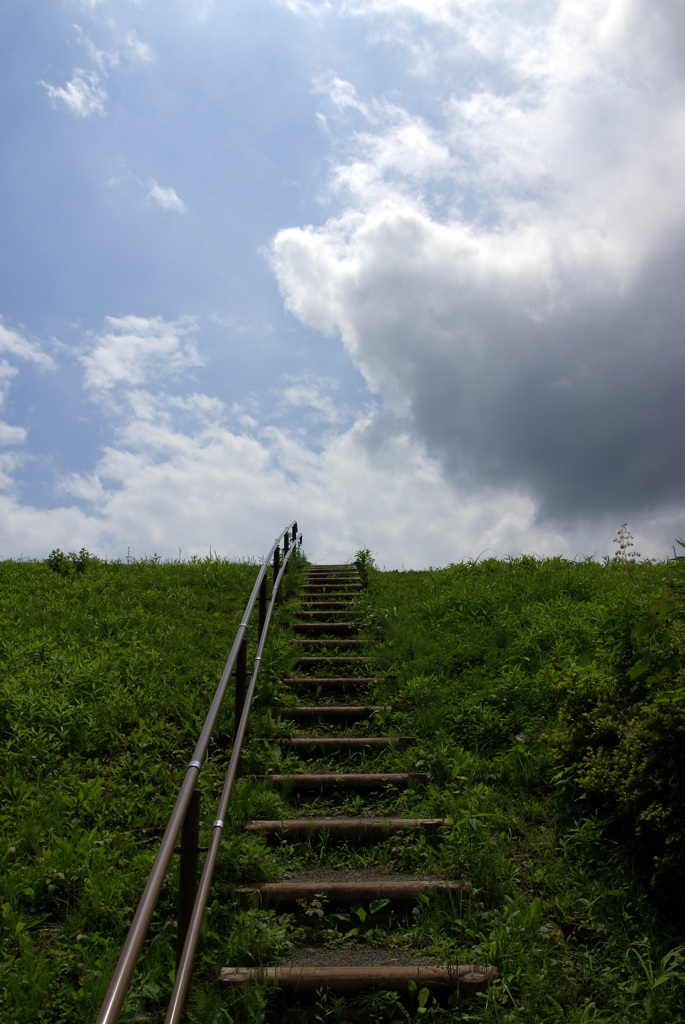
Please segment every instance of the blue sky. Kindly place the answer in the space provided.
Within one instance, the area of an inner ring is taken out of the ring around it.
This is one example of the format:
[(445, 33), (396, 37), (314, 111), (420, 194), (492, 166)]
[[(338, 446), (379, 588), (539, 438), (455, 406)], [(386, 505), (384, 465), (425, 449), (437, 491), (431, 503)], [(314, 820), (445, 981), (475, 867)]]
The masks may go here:
[(664, 557), (685, 529), (682, 441), (684, 430), (685, 81), (680, 57), (685, 43), (685, 4), (673, 0), (238, 0), (7, 0), (3, 8), (0, 305), (0, 557), (43, 557), (56, 546), (114, 557), (204, 553), (257, 557), (292, 516), (301, 521), (307, 553), (316, 560), (347, 558), (366, 546), (388, 567), (439, 565), (482, 554), (605, 555), (621, 522), (628, 521), (642, 554)]

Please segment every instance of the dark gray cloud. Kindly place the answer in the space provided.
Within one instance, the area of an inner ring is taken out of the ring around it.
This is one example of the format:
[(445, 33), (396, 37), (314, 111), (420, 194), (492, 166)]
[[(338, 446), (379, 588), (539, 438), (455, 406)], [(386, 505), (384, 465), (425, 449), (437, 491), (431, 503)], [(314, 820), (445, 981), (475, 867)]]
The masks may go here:
[(683, 246), (659, 259), (629, 296), (608, 303), (576, 301), (573, 308), (541, 325), (506, 316), (488, 324), (506, 343), (484, 357), (479, 350), (437, 352), (428, 345), (411, 371), (413, 379), (411, 406), (416, 428), (431, 449), (439, 451), (454, 481), (468, 482), (471, 488), (486, 484), (517, 486), (534, 496), (541, 516), (564, 521), (610, 513), (617, 521), (684, 501), (685, 478), (680, 471), (685, 430), (685, 293), (682, 288)]

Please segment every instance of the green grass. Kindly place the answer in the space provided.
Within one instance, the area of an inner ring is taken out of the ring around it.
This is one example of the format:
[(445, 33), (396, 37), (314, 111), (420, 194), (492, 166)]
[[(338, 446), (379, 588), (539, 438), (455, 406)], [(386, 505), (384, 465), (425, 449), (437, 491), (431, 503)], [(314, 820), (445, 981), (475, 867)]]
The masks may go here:
[[(423, 948), (446, 963), (478, 960), (498, 966), (502, 980), (479, 1000), (444, 1008), (418, 992), (409, 1006), (378, 996), (368, 1010), (371, 1020), (435, 1018), (461, 1022), (666, 1024), (684, 1019), (682, 882), (684, 874), (685, 796), (682, 566), (632, 561), (625, 546), (606, 564), (530, 558), (462, 564), (425, 572), (379, 573), (368, 550), (361, 561), (368, 586), (357, 606), (382, 676), (372, 702), (394, 704), (384, 730), (418, 737), (408, 750), (350, 757), (347, 768), (430, 771), (433, 784), (376, 800), (348, 798), (337, 809), (347, 814), (369, 811), (449, 818), (442, 843), (406, 835), (372, 847), (331, 847), (322, 835), (296, 849), (285, 843), (271, 850), (239, 828), (250, 817), (294, 814), (280, 795), (242, 781), (238, 784), (199, 951), (188, 1017), (197, 1024), (264, 1017), (265, 997), (259, 990), (223, 1009), (214, 982), (219, 965), (264, 963), (294, 942), (388, 944)], [(15, 1022), (84, 1022), (94, 1020), (251, 588), (257, 567), (220, 561), (105, 563), (86, 555), (53, 555), (44, 563), (0, 562), (0, 735), (4, 767), (2, 789), (0, 1019)], [(314, 905), (295, 915), (237, 908), (230, 896), (232, 883), (273, 877), (323, 858), (338, 865), (440, 873), (464, 881), (464, 894), (447, 905), (422, 901), (387, 930), (382, 908), (361, 907), (330, 916)], [(164, 890), (126, 1011), (128, 1020), (161, 1021), (173, 971), (175, 879)], [(268, 734), (275, 721), (266, 708), (294, 657), (285, 625), (277, 627), (265, 664), (252, 734)], [(295, 769), (303, 763), (273, 747), (254, 746), (245, 751), (243, 774)], [(232, 722), (227, 708), (203, 774), (205, 793), (219, 785)], [(321, 994), (318, 1019), (335, 1021), (340, 1002)], [(203, 800), (203, 839), (213, 821), (214, 799)], [(337, 760), (307, 760), (307, 770), (341, 769)], [(335, 806), (319, 801), (321, 814)]]

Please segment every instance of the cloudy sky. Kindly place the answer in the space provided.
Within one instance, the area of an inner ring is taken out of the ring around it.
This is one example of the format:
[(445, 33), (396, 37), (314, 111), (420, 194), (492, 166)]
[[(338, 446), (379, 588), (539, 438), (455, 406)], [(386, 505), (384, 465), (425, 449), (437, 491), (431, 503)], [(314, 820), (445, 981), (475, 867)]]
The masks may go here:
[(685, 4), (680, 0), (50, 0), (4, 0), (0, 22), (3, 146), (0, 179), (0, 558), (45, 557), (54, 546), (109, 556), (259, 556), (291, 518), (298, 518), (312, 560), (347, 559), (367, 546), (387, 568), (441, 565), (484, 554), (605, 555), (626, 520), (643, 555), (665, 557), (685, 531), (683, 453), (685, 430)]

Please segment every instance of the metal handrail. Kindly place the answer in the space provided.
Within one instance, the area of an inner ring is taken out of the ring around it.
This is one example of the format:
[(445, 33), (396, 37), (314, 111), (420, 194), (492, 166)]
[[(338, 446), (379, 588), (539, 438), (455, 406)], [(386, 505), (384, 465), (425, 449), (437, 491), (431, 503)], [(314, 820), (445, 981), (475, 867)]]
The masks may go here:
[[(130, 986), (132, 978), (176, 844), (178, 835), (186, 815), (231, 676), (245, 642), (245, 635), (255, 606), (259, 600), (259, 640), (252, 673), (230, 760), (209, 848), (179, 965), (170, 1008), (175, 1015), (166, 1019), (177, 1021), (182, 1011), (192, 968), (192, 961), (223, 828), (223, 824), (237, 768), (268, 629), (281, 580), (291, 555), (303, 538), (297, 536), (297, 522), (292, 522), (276, 540), (260, 569), (194, 751), (150, 873), (97, 1019), (96, 1024), (115, 1024)], [(266, 608), (267, 570), (273, 558), (274, 572), (271, 600)], [(279, 559), (282, 540), (284, 555), (282, 565)]]
[(223, 835), (224, 823), (242, 750), (268, 630), (278, 588), (294, 548), (287, 549), (284, 544), (284, 558), (273, 587), (272, 597), (253, 663), (253, 668), (226, 775), (198, 890), (180, 960), (177, 967), (175, 983), (164, 1024), (179, 1024), (191, 975), (195, 951), (201, 928), (202, 920), (206, 907), (220, 843)]

